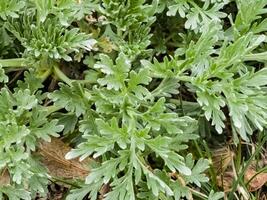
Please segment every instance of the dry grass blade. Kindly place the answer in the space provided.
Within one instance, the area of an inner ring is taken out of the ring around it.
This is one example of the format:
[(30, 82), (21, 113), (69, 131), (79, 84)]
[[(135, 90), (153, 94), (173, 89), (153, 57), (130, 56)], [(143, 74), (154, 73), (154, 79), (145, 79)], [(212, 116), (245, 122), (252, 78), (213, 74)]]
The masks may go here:
[(71, 148), (59, 139), (55, 138), (54, 138), (49, 142), (41, 142), (39, 145), (38, 153), (41, 157), (41, 162), (46, 166), (49, 171), (50, 175), (55, 176), (53, 177), (70, 178), (78, 178), (83, 179), (87, 176), (89, 172), (88, 165), (88, 161), (81, 162), (77, 159), (67, 160), (65, 158), (66, 153), (68, 153), (71, 149)]

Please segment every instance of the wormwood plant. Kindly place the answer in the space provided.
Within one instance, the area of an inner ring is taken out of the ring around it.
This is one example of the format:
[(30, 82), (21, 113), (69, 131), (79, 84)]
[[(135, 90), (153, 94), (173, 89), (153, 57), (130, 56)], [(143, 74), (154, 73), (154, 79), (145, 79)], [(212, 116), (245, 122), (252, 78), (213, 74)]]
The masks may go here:
[[(198, 156), (195, 147), (198, 141), (203, 123), (207, 124), (213, 135), (217, 137), (221, 134), (232, 137), (235, 144), (243, 140), (249, 142), (254, 133), (265, 129), (267, 122), (267, 111), (266, 92), (267, 72), (265, 65), (267, 57), (265, 32), (267, 31), (266, 10), (267, 0), (149, 0), (11, 0), (0, 0), (0, 79), (1, 83), (0, 100), (0, 199), (34, 199), (38, 196), (48, 197), (48, 186), (53, 181), (60, 180), (72, 186), (64, 198), (69, 200), (96, 199), (114, 200), (157, 199), (163, 200), (196, 199), (219, 200), (225, 195), (208, 179), (207, 170), (211, 162), (203, 156)], [(76, 158), (82, 161), (89, 157), (94, 160), (89, 165), (90, 171), (84, 180), (68, 181), (53, 176), (35, 152), (39, 147), (41, 141), (51, 141), (56, 136), (73, 147), (65, 156), (65, 161)]]

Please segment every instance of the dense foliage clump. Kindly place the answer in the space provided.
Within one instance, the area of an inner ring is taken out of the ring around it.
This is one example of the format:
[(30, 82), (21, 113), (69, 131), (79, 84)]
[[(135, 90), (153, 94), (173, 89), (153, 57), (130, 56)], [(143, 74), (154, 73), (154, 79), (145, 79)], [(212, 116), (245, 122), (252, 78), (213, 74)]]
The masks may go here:
[[(246, 199), (256, 199), (258, 194), (252, 193), (253, 178), (247, 180), (249, 167), (259, 155), (266, 140), (265, 129), (267, 122), (267, 72), (265, 65), (267, 60), (266, 41), (267, 22), (266, 17), (267, 0), (82, 0), (0, 0), (0, 173), (0, 199), (34, 199), (38, 197), (48, 198), (51, 192), (50, 185), (55, 183), (68, 189), (61, 198), (70, 200), (95, 199), (115, 200), (156, 199), (163, 200), (196, 199), (219, 200), (225, 196), (231, 199), (242, 196)], [(230, 155), (220, 154), (220, 169), (212, 158), (213, 150), (228, 144)], [(225, 182), (223, 173), (231, 166), (234, 173), (229, 191), (219, 181)], [(77, 176), (71, 172), (71, 166), (82, 172)], [(56, 150), (43, 147), (52, 141)], [(242, 150), (245, 146), (253, 150)]]

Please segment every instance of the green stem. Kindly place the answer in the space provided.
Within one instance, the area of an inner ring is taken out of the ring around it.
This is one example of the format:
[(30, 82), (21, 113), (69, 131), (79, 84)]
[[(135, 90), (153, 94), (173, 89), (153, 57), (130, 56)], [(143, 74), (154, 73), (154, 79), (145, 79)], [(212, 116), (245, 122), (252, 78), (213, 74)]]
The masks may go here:
[[(218, 189), (217, 186), (217, 179), (216, 181), (217, 174), (213, 164), (211, 164), (210, 168), (208, 169), (212, 180), (212, 185), (214, 189), (214, 186), (217, 190)], [(205, 141), (202, 141), (202, 143), (204, 147), (206, 154), (205, 156), (202, 154), (199, 155), (202, 157), (206, 157), (206, 155), (211, 163), (212, 163), (212, 158), (212, 154), (210, 149)], [(194, 141), (196, 145), (197, 147), (198, 145), (198, 144), (196, 140), (194, 140)], [(200, 149), (199, 146), (198, 148)]]
[(201, 12), (202, 16), (206, 14), (202, 11), (204, 10), (200, 8), (194, 1), (190, 0), (187, 2), (193, 6), (193, 7), (199, 11), (200, 14)]
[(52, 106), (48, 106), (46, 107), (48, 112), (47, 111), (47, 115), (49, 115), (55, 112), (60, 110), (61, 109), (63, 108), (61, 107), (56, 106), (54, 105), (50, 105)]
[(42, 81), (43, 83), (51, 73), (52, 71), (50, 68), (43, 73), (38, 76), (38, 79), (39, 77)]
[(25, 63), (26, 63), (26, 59), (22, 58), (14, 58), (12, 59), (0, 59), (0, 66), (5, 67), (27, 67)]
[(189, 76), (176, 76), (177, 79), (184, 82), (192, 82), (193, 78)]
[[(54, 74), (58, 77), (57, 78), (69, 85), (71, 86), (73, 82), (74, 82), (82, 84), (90, 84), (97, 83), (90, 80), (81, 80), (71, 79), (64, 74), (59, 68), (58, 66), (54, 66), (53, 69)], [(46, 72), (49, 76), (51, 72), (50, 71), (48, 72), (48, 71)]]
[(60, 80), (64, 82), (70, 86), (72, 85), (73, 80), (72, 80), (68, 77), (60, 70), (58, 66), (54, 66), (53, 70), (54, 68), (54, 73)]
[(80, 188), (82, 187), (77, 184), (73, 183), (73, 181), (67, 180), (62, 179), (62, 178), (57, 177), (53, 177), (50, 179), (52, 182), (56, 182), (56, 183), (60, 182), (71, 186), (76, 188)]
[(188, 188), (192, 194), (202, 199), (203, 199), (207, 200), (208, 198), (209, 197), (204, 194), (191, 188)]
[(242, 158), (242, 146), (241, 139), (239, 139), (239, 143), (237, 148), (238, 152), (237, 150), (236, 164), (236, 168), (238, 172), (239, 171), (241, 166)]
[(75, 80), (71, 79), (74, 81), (81, 84), (93, 84), (97, 83), (97, 82), (90, 80)]

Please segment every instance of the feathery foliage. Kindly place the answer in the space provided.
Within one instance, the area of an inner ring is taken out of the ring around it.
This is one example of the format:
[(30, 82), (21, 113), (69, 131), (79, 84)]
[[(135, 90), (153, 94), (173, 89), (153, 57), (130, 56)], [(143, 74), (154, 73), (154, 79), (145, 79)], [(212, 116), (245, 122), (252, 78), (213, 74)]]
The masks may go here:
[[(235, 145), (242, 145), (241, 141), (250, 142), (260, 135), (265, 133), (267, 122), (267, 71), (265, 67), (267, 59), (266, 42), (267, 20), (265, 19), (267, 0), (238, 0), (234, 1), (222, 0), (127, 0), (46, 0), (10, 1), (0, 0), (0, 173), (0, 199), (35, 199), (38, 195), (49, 199), (49, 185), (53, 182), (62, 182), (71, 186), (65, 197), (68, 200), (98, 199), (113, 200), (166, 200), (195, 199), (218, 200), (225, 196), (214, 182), (216, 175), (212, 174), (210, 155), (201, 151), (200, 141), (207, 139), (203, 144), (205, 151), (209, 148), (206, 141), (230, 137)], [(42, 155), (36, 154), (42, 141), (50, 142), (55, 136), (71, 146), (71, 150), (61, 158), (65, 164), (71, 160), (75, 163), (90, 159), (90, 171), (84, 176), (84, 180), (67, 180), (63, 177), (55, 177), (50, 167), (41, 162)], [(237, 188), (242, 175), (233, 183), (233, 188)], [(242, 167), (240, 156), (234, 164)]]

